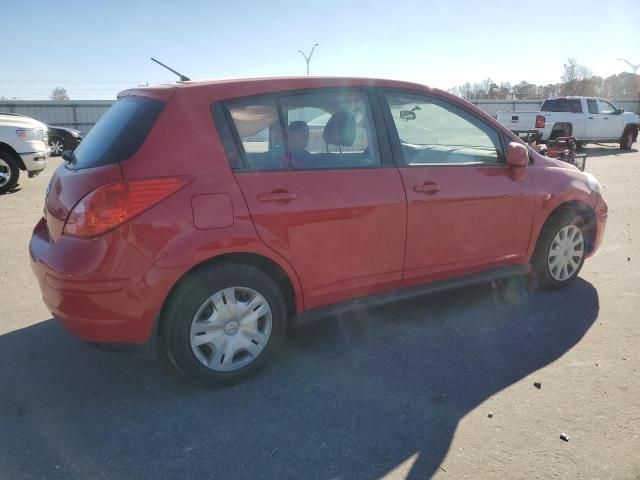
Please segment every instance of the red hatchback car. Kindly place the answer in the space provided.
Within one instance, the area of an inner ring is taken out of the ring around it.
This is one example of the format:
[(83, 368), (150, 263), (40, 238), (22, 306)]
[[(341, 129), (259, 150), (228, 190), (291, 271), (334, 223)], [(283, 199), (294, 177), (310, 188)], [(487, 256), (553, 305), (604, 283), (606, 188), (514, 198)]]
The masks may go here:
[(542, 288), (561, 288), (576, 277), (585, 259), (594, 253), (603, 238), (607, 210), (597, 179), (567, 164), (537, 154), (487, 114), (462, 99), (421, 85), (385, 80), (309, 77), (199, 82), (125, 91), (54, 175), (48, 188), (43, 218), (36, 224), (30, 244), (31, 262), (48, 309), (68, 330), (89, 343), (140, 347), (152, 354), (166, 354), (180, 372), (200, 382), (231, 381), (254, 371), (268, 359), (289, 324), (299, 325), (330, 314), (504, 277), (532, 273)]

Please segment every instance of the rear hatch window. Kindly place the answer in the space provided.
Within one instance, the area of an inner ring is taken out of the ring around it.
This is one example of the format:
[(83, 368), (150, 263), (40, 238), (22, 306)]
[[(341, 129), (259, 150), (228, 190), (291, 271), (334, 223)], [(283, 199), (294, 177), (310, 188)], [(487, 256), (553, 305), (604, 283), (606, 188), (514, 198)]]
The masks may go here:
[(133, 96), (120, 99), (104, 114), (90, 131), (75, 151), (76, 163), (67, 167), (73, 169), (85, 169), (117, 163), (128, 159), (139, 149), (165, 106), (165, 101), (146, 97), (137, 97)]

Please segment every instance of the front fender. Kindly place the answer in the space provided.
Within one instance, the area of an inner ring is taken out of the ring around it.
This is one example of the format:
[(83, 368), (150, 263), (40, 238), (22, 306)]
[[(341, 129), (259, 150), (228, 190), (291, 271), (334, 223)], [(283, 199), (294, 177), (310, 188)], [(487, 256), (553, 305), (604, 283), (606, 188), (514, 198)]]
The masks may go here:
[[(552, 214), (562, 206), (570, 204), (582, 206), (595, 211), (599, 196), (592, 191), (584, 174), (574, 167), (549, 165), (539, 168), (530, 168), (537, 190), (537, 207), (529, 250), (527, 257), (531, 258), (539, 236), (543, 227)], [(545, 159), (549, 162), (556, 162), (550, 159)]]

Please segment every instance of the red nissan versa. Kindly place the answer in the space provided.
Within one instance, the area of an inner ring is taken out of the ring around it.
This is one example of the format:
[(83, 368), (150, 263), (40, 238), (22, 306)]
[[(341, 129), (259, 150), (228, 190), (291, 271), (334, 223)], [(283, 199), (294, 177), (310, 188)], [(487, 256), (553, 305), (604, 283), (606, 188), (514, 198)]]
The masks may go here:
[(29, 249), (46, 306), (67, 329), (88, 343), (143, 347), (150, 354), (166, 354), (180, 372), (203, 383), (234, 380), (254, 371), (268, 359), (288, 324), (299, 325), (330, 314), (514, 275), (534, 274), (540, 288), (562, 288), (577, 276), (585, 259), (594, 253), (603, 236), (607, 211), (597, 179), (569, 165), (537, 154), (487, 114), (451, 94), (414, 84), (383, 79), (297, 78), (197, 82), (125, 91), (54, 175), (48, 188), (44, 216), (35, 227)]

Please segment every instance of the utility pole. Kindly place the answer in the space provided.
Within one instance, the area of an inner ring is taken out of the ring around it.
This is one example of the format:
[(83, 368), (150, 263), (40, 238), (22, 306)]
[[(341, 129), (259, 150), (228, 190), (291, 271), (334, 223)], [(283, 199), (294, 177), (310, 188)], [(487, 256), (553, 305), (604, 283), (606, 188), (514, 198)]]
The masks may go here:
[(306, 75), (309, 76), (309, 72), (310, 62), (313, 55), (315, 48), (320, 44), (316, 43), (315, 43), (312, 48), (308, 56), (301, 50), (297, 51), (304, 57), (306, 64)]
[(635, 65), (625, 59), (619, 58), (618, 61), (622, 61), (629, 65), (633, 70), (634, 76), (640, 67), (640, 64)]

